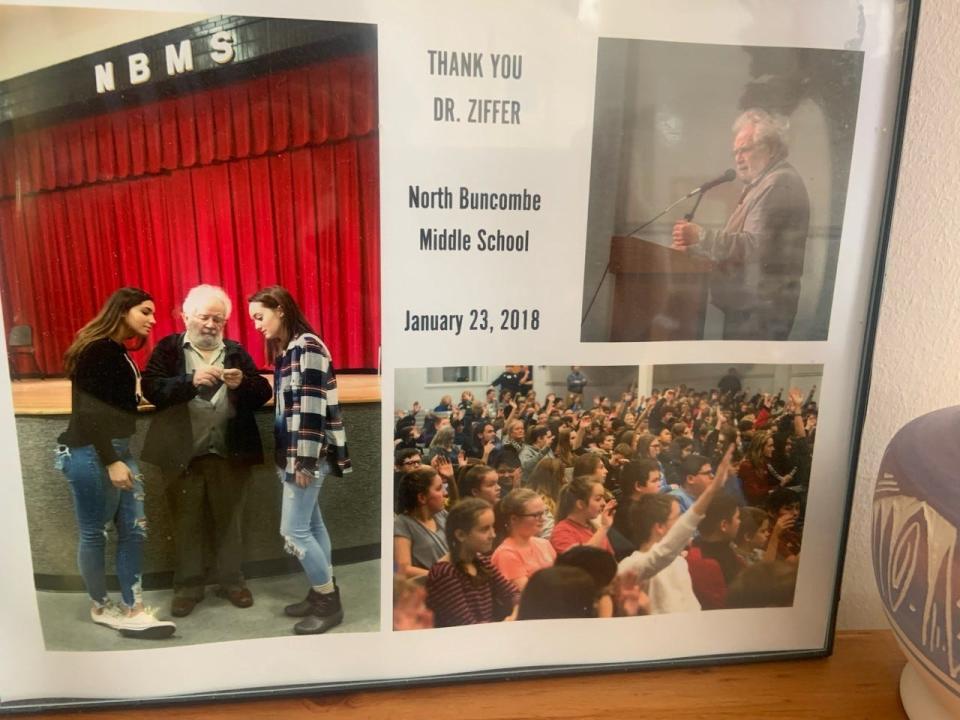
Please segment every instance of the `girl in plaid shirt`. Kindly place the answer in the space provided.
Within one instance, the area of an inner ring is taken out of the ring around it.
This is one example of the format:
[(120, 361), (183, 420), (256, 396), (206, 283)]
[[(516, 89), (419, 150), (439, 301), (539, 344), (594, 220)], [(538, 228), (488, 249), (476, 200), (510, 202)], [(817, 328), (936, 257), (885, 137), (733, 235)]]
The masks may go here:
[(312, 586), (305, 600), (285, 607), (285, 614), (302, 619), (293, 627), (296, 634), (321, 634), (343, 621), (339, 590), (332, 575), (331, 543), (320, 512), (318, 500), (324, 477), (331, 473), (341, 476), (351, 471), (344, 430), (338, 403), (336, 378), (329, 351), (311, 327), (288, 291), (280, 286), (272, 286), (259, 291), (249, 298), (249, 312), (256, 329), (263, 334), (275, 364), (274, 388), (275, 402), (275, 461), (284, 487), (280, 529), (288, 552), (298, 558)]

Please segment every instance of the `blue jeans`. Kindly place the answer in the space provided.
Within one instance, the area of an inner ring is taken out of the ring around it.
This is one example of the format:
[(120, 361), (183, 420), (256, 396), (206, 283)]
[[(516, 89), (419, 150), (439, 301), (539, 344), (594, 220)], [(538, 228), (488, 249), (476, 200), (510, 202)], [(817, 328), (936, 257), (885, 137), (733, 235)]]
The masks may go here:
[(75, 513), (79, 532), (78, 555), (78, 567), (88, 593), (98, 607), (109, 601), (106, 587), (105, 556), (107, 532), (111, 523), (115, 526), (118, 534), (116, 566), (123, 604), (130, 608), (141, 601), (142, 548), (146, 535), (143, 479), (138, 466), (129, 449), (129, 439), (112, 439), (113, 446), (119, 457), (130, 469), (134, 476), (133, 490), (119, 490), (110, 481), (107, 471), (92, 445), (72, 448), (58, 445), (55, 466), (66, 475), (73, 495)]
[(331, 470), (325, 462), (320, 464), (317, 478), (306, 488), (299, 487), (296, 483), (283, 481), (283, 471), (280, 472), (283, 496), (281, 510), (280, 532), (285, 542), (285, 550), (299, 559), (311, 585), (316, 586), (326, 584), (332, 579), (331, 542), (319, 509), (318, 500), (324, 477)]

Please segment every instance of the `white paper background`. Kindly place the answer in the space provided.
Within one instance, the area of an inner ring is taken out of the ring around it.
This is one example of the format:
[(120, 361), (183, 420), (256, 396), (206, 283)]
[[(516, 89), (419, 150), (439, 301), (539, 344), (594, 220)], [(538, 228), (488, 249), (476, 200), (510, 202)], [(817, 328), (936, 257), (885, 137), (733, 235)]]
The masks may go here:
[[(884, 184), (899, 55), (889, 55), (895, 24), (893, 1), (744, 2), (740, 0), (616, 2), (293, 2), (276, 0), (269, 5), (270, 15), (376, 23), (379, 41), (383, 343), (383, 445), (391, 448), (393, 369), (399, 367), (527, 362), (532, 364), (823, 363), (820, 421), (796, 600), (793, 608), (583, 621), (514, 623), (395, 634), (389, 631), (391, 543), (384, 543), (381, 633), (281, 638), (113, 653), (45, 652), (37, 613), (8, 379), (0, 372), (0, 431), (6, 451), (0, 457), (0, 517), (8, 539), (0, 556), (0, 573), (6, 580), (0, 607), (0, 698), (158, 696), (271, 685), (386, 679), (537, 665), (629, 662), (700, 656), (823, 648), (828, 631), (848, 474), (853, 409), (867, 295)], [(865, 50), (862, 90), (829, 337), (824, 343), (723, 343), (717, 342), (582, 344), (578, 341), (590, 161), (597, 39), (601, 36), (744, 45), (775, 45)], [(539, 332), (416, 336), (401, 332), (405, 312), (464, 312), (473, 307), (488, 307), (495, 322), (500, 307), (540, 308)], [(539, 213), (410, 210), (406, 204), (410, 184), (511, 192), (526, 188), (544, 197)], [(531, 251), (527, 255), (427, 254), (418, 251), (420, 227), (530, 229)], [(430, 77), (428, 49), (523, 54), (523, 80)], [(520, 126), (442, 124), (431, 121), (434, 95), (517, 99), (522, 105)], [(210, 14), (266, 14), (262, 2), (153, 3), (136, 7)], [(390, 493), (383, 498), (383, 536), (392, 537)], [(24, 30), (42, 43), (52, 28), (32, 27)], [(393, 465), (385, 455), (381, 474), (388, 489)], [(100, 7), (130, 8), (133, 4), (117, 2)], [(103, 48), (119, 43), (105, 36)]]

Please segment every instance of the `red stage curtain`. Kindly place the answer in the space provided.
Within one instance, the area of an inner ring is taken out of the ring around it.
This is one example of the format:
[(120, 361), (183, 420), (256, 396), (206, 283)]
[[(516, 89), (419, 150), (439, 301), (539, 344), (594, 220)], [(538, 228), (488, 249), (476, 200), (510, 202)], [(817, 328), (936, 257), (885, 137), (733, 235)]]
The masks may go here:
[[(187, 290), (200, 282), (223, 285), (236, 305), (226, 333), (244, 344), (262, 367), (268, 366), (261, 341), (246, 314), (246, 298), (263, 286), (281, 284), (290, 290), (343, 369), (377, 369), (380, 339), (379, 210), (376, 61), (372, 54), (328, 61), (128, 109), (22, 133), (0, 142), (0, 286), (5, 326), (31, 324), (39, 363), (47, 374), (62, 373), (62, 356), (77, 330), (94, 315), (110, 292), (123, 285), (139, 286), (154, 295), (160, 318), (152, 340), (182, 329), (178, 308)], [(144, 363), (149, 346), (137, 356)]]

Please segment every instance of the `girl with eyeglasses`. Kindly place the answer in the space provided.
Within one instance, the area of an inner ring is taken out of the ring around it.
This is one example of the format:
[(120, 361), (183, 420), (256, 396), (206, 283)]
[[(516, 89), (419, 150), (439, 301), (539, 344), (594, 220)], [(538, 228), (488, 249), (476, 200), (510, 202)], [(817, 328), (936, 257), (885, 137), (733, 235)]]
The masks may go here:
[(530, 488), (536, 492), (544, 502), (545, 510), (544, 521), (538, 536), (549, 541), (555, 524), (555, 519), (560, 492), (566, 481), (566, 470), (560, 458), (542, 458), (531, 474), (530, 481)]
[(502, 574), (522, 591), (529, 579), (536, 571), (553, 565), (556, 557), (556, 553), (549, 541), (538, 536), (542, 530), (546, 513), (546, 505), (539, 494), (528, 488), (521, 488), (512, 491), (501, 501), (502, 514), (506, 520), (507, 536), (497, 548), (491, 558), (494, 565)]

